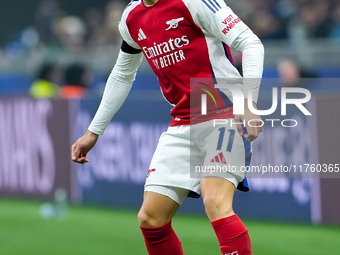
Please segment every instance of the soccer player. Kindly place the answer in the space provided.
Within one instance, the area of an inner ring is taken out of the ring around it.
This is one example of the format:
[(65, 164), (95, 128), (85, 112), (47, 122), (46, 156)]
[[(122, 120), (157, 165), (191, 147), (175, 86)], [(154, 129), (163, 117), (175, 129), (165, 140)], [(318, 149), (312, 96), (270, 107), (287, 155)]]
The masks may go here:
[[(202, 115), (200, 109), (191, 107), (190, 100), (199, 89), (207, 91), (219, 91), (209, 83), (199, 83), (198, 88), (190, 84), (190, 78), (238, 78), (242, 77), (231, 62), (228, 45), (242, 52), (242, 65), (244, 81), (254, 78), (258, 80), (262, 77), (264, 53), (263, 46), (258, 38), (233, 12), (222, 0), (133, 0), (124, 10), (119, 28), (123, 41), (116, 63), (108, 79), (100, 106), (85, 135), (77, 140), (72, 147), (72, 161), (79, 163), (89, 162), (87, 154), (92, 148), (128, 95), (143, 54), (157, 76), (164, 96), (174, 106), (171, 112), (173, 118), (167, 131), (162, 134), (150, 165), (145, 185), (144, 200), (138, 215), (140, 226), (149, 255), (176, 255), (183, 254), (181, 243), (171, 226), (171, 220), (182, 202), (189, 196), (196, 197), (201, 193), (207, 215), (216, 234), (222, 255), (237, 255), (252, 254), (251, 244), (248, 231), (233, 210), (232, 205), (233, 196), (236, 189), (248, 191), (244, 172), (229, 172), (222, 176), (195, 178), (190, 178), (190, 168), (192, 163), (203, 166), (228, 164), (239, 167), (247, 165), (251, 157), (250, 143), (257, 138), (262, 129), (259, 124), (262, 119), (250, 111), (248, 105), (248, 95), (244, 100), (244, 114), (233, 116), (231, 98), (220, 94), (215, 104), (208, 100), (208, 108), (206, 114)], [(249, 96), (250, 104), (256, 105), (260, 82), (243, 82), (242, 86), (245, 91), (252, 90)], [(212, 119), (233, 119), (237, 125), (226, 129), (219, 126), (213, 127)], [(224, 148), (226, 143), (224, 137), (228, 137), (228, 147)], [(248, 120), (252, 120), (252, 126), (248, 125)], [(243, 128), (241, 122), (247, 124)], [(190, 130), (196, 131), (190, 135)]]

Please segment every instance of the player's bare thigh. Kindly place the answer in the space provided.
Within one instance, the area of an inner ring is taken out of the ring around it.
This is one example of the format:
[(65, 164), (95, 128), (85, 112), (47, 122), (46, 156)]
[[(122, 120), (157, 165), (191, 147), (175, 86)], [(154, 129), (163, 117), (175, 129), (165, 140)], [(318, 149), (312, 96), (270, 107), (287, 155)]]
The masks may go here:
[(227, 180), (222, 178), (216, 177), (206, 177), (201, 179), (201, 192), (207, 215), (211, 221), (217, 220), (223, 218), (233, 215), (234, 213), (232, 206), (234, 193), (236, 188), (234, 184)]
[(141, 208), (138, 214), (138, 219), (141, 227), (158, 227), (163, 225), (169, 222), (172, 218), (178, 209), (180, 205), (176, 202), (167, 196), (152, 192), (146, 191), (144, 193), (144, 200)]

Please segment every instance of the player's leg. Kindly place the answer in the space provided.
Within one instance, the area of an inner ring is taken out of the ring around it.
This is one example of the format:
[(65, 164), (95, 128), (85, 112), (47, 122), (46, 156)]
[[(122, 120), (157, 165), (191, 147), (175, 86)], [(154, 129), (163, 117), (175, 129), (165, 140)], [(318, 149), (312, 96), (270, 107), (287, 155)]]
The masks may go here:
[(217, 177), (206, 177), (201, 179), (201, 191), (206, 213), (211, 222), (213, 221), (233, 215), (234, 213), (232, 206), (235, 189), (235, 185), (229, 181), (225, 179)]
[(210, 122), (206, 122), (197, 125), (196, 133), (193, 134), (202, 145), (202, 150), (206, 151), (206, 155), (204, 161), (203, 166), (212, 167), (210, 173), (202, 173), (201, 186), (201, 190), (206, 212), (216, 233), (220, 246), (222, 254), (238, 255), (251, 254), (251, 245), (247, 230), (242, 222), (234, 212), (232, 206), (234, 193), (236, 188), (245, 177), (245, 172), (241, 171), (242, 167), (249, 163), (251, 155), (251, 143), (244, 138), (238, 135), (235, 125), (225, 125), (215, 126)]
[(170, 198), (161, 194), (156, 193), (147, 191), (144, 191), (144, 200), (141, 208), (138, 214), (139, 223), (141, 227), (159, 227), (169, 222), (179, 207), (179, 204)]
[[(155, 186), (148, 189), (157, 191), (158, 193), (150, 191), (145, 191), (143, 204), (138, 214), (138, 217), (141, 229), (149, 255), (182, 255), (183, 251), (180, 240), (178, 238), (171, 225), (171, 219), (176, 212), (180, 205), (181, 201), (185, 199), (188, 191), (170, 187)], [(176, 201), (178, 197), (182, 197), (180, 201)]]
[(150, 166), (145, 185), (145, 192), (144, 201), (138, 216), (147, 249), (150, 255), (182, 255), (183, 251), (179, 240), (171, 226), (171, 219), (181, 204), (189, 194), (192, 186), (199, 186), (199, 179), (195, 181), (189, 178), (188, 172), (190, 167), (190, 128), (186, 126), (178, 126), (176, 127), (169, 127), (168, 130), (161, 135), (158, 145), (151, 161)]
[(232, 207), (233, 197), (235, 189), (235, 185), (227, 179), (216, 177), (207, 177), (201, 179), (201, 190), (206, 212), (210, 220), (218, 239), (222, 255), (228, 254), (233, 255), (239, 255), (252, 254), (251, 244), (247, 229), (242, 222), (234, 212)]

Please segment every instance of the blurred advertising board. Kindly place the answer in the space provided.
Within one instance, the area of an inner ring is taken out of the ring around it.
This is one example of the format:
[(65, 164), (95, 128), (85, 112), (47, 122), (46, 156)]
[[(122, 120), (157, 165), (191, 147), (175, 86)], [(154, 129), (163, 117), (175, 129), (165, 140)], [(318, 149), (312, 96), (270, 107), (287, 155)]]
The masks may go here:
[[(153, 101), (148, 99), (148, 95), (143, 95), (140, 91), (137, 95), (130, 95), (114, 119), (108, 126), (104, 133), (99, 139), (96, 145), (89, 154), (90, 163), (82, 165), (74, 165), (75, 171), (77, 175), (80, 191), (77, 197), (84, 203), (105, 205), (129, 208), (137, 208), (142, 202), (143, 190), (143, 186), (145, 179), (153, 153), (157, 145), (160, 134), (166, 130), (170, 119), (169, 112), (171, 108), (162, 98)], [(85, 133), (98, 107), (99, 101), (88, 100), (84, 100), (78, 105), (77, 116), (75, 121), (74, 140), (81, 135)]]
[[(340, 161), (340, 149), (339, 151), (340, 140), (338, 135), (340, 123), (340, 116), (339, 112), (340, 108), (340, 93), (336, 93), (327, 96), (325, 95), (317, 97), (317, 121), (318, 137), (317, 135), (318, 160), (320, 164), (331, 165), (339, 165)], [(340, 178), (323, 178), (319, 180), (320, 212), (320, 221), (324, 223), (335, 223), (340, 224)], [(334, 83), (340, 79), (334, 79)]]
[(70, 126), (69, 117), (69, 106), (68, 102), (61, 100), (36, 100), (26, 97), (11, 97), (7, 98), (0, 98), (0, 196), (4, 197), (46, 200), (52, 199), (56, 189), (61, 188), (65, 189), (69, 195), (71, 188), (70, 163), (68, 159), (70, 139), (69, 134)]

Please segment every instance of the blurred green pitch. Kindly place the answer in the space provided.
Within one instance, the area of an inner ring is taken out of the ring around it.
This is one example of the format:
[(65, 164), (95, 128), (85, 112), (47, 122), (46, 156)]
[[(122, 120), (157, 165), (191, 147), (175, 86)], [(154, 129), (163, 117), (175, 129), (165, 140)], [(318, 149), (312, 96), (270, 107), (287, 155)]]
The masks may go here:
[[(7, 255), (117, 255), (146, 255), (142, 236), (140, 232), (135, 212), (91, 207), (78, 207), (74, 206), (70, 208), (67, 217), (63, 220), (54, 219), (48, 220), (43, 219), (39, 214), (40, 203), (0, 199), (0, 255)], [(246, 226), (248, 227), (253, 244), (253, 255), (340, 255), (340, 226), (314, 226), (308, 225), (250, 221), (245, 221)], [(182, 242), (185, 255), (220, 255), (217, 241), (208, 220), (204, 217), (194, 217), (179, 215), (173, 219), (173, 226)]]

